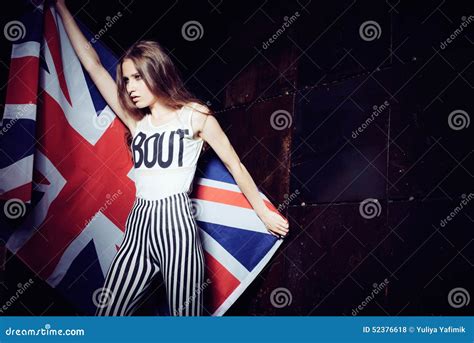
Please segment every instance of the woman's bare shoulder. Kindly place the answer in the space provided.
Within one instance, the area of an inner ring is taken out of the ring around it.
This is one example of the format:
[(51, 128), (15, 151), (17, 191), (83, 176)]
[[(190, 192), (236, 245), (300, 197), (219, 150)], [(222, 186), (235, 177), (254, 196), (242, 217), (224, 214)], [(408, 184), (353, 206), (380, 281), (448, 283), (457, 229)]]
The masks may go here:
[(190, 117), (192, 127), (194, 132), (198, 134), (201, 132), (204, 126), (206, 121), (211, 113), (211, 112), (208, 107), (204, 105), (197, 102), (190, 102), (186, 104), (186, 108), (190, 110)]
[(185, 106), (193, 110), (193, 112), (200, 112), (203, 114), (210, 114), (210, 111), (208, 107), (207, 106), (197, 102), (188, 102)]

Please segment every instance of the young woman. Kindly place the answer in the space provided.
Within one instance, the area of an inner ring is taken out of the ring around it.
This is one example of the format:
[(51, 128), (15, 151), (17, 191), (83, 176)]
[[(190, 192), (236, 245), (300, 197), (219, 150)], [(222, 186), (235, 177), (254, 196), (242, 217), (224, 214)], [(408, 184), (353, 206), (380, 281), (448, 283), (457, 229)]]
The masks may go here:
[(281, 216), (269, 210), (264, 203), (253, 180), (239, 158), (219, 124), (208, 108), (186, 90), (171, 60), (156, 41), (139, 41), (126, 52), (117, 65), (116, 83), (102, 65), (96, 52), (83, 35), (65, 4), (65, 0), (56, 0), (56, 8), (63, 21), (67, 33), (78, 57), (107, 103), (128, 129), (132, 137), (131, 147), (135, 171), (136, 199), (127, 218), (124, 239), (107, 273), (103, 292), (107, 295), (107, 303), (99, 305), (95, 315), (132, 315), (144, 298), (154, 277), (160, 272), (164, 281), (171, 315), (199, 316), (203, 314), (203, 303), (202, 292), (196, 293), (204, 281), (204, 256), (197, 226), (192, 215), (189, 193), (191, 189), (198, 159), (205, 141), (211, 146), (233, 176), (237, 184), (269, 231), (278, 237), (284, 237), (288, 232), (288, 221)]

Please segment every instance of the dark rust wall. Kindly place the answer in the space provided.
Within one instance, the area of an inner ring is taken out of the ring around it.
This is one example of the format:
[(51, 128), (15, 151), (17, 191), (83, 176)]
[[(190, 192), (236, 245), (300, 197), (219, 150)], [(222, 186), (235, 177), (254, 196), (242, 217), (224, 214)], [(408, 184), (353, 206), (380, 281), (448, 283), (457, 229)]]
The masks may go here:
[[(472, 113), (470, 71), (469, 40), (464, 36), (445, 51), (438, 46), (462, 21), (462, 9), (447, 5), (430, 15), (433, 10), (421, 5), (359, 2), (337, 2), (320, 6), (313, 2), (300, 9), (301, 15), (288, 34), (263, 53), (277, 63), (253, 62), (227, 86), (225, 106), (246, 105), (260, 102), (263, 110), (258, 113), (260, 136), (275, 147), (289, 144), (289, 187), (267, 183), (266, 173), (272, 175), (273, 169), (258, 170), (259, 165), (270, 166), (274, 160), (263, 151), (254, 151), (255, 167), (252, 171), (258, 185), (277, 199), (278, 203), (289, 200), (283, 212), (290, 220), (291, 233), (270, 264), (227, 314), (234, 315), (460, 315), (470, 312), (469, 307), (455, 308), (449, 298), (450, 291), (457, 287), (468, 289), (468, 274), (472, 272), (472, 204), (445, 228), (439, 224), (472, 190), (473, 160), (472, 127), (457, 132), (448, 125), (448, 116), (456, 107)], [(290, 109), (279, 104), (284, 96), (293, 97), (289, 137), (265, 130), (266, 114), (278, 108)], [(369, 42), (360, 39), (359, 26), (370, 18), (381, 26), (380, 38)], [(354, 137), (354, 131), (385, 101), (387, 105), (363, 132)], [(361, 203), (376, 198), (377, 212), (373, 219), (362, 216)], [(223, 111), (232, 114), (230, 124), (239, 122), (243, 115), (235, 110)], [(252, 143), (235, 141), (239, 151), (246, 152)], [(288, 64), (297, 69), (285, 80)], [(261, 24), (266, 27), (265, 14), (260, 13)], [(272, 75), (274, 81), (266, 80), (265, 75)], [(261, 89), (271, 91), (263, 95)]]

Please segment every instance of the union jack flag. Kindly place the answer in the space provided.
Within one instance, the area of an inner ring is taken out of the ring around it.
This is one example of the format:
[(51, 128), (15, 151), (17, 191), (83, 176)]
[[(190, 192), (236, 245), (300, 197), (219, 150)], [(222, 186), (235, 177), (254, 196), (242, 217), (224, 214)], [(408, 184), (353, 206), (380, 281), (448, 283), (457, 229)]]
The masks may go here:
[[(36, 274), (57, 290), (85, 315), (92, 315), (96, 309), (93, 299), (93, 293), (103, 285), (105, 275), (122, 241), (127, 216), (133, 204), (135, 193), (132, 160), (125, 143), (126, 128), (108, 106), (81, 65), (66, 34), (61, 19), (53, 9), (37, 5), (17, 22), (16, 35), (13, 39), (9, 78), (3, 119), (1, 124), (0, 198), (2, 202), (2, 238), (7, 242), (6, 247), (27, 265)], [(191, 197), (205, 252), (206, 272), (209, 282), (205, 305), (206, 313), (216, 316), (223, 315), (267, 264), (282, 242), (268, 232), (221, 161), (211, 153), (199, 163)], [(94, 45), (106, 70), (114, 71), (118, 59), (102, 44), (97, 41)], [(79, 23), (87, 38), (91, 40), (92, 34)], [(265, 196), (261, 193), (267, 206), (278, 213)]]

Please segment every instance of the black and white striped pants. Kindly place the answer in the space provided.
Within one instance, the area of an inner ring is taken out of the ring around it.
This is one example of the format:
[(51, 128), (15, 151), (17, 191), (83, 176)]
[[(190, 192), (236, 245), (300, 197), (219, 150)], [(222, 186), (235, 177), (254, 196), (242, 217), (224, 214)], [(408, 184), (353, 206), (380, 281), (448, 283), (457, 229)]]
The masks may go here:
[(198, 228), (192, 214), (192, 206), (191, 201), (187, 193), (179, 193), (157, 200), (148, 200), (141, 198), (136, 198), (126, 222), (126, 228), (123, 241), (107, 273), (104, 286), (94, 300), (97, 307), (96, 316), (130, 316), (145, 301), (151, 290), (151, 280), (160, 272), (163, 278), (167, 295), (170, 315), (175, 316), (202, 316), (203, 310), (204, 256)]

